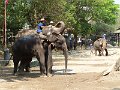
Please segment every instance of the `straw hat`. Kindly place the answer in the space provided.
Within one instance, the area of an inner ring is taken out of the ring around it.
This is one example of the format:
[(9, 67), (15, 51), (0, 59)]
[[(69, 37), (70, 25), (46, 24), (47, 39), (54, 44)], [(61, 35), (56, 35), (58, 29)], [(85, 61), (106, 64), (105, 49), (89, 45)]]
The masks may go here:
[(53, 24), (55, 22), (51, 21), (50, 20), (50, 24)]
[(40, 21), (45, 21), (45, 19), (43, 18), (41, 18)]

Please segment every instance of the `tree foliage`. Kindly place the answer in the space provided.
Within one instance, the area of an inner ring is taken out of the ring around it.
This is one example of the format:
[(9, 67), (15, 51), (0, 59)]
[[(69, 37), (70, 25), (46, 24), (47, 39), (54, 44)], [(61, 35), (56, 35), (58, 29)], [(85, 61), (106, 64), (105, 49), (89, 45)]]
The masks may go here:
[[(12, 32), (17, 33), (17, 31), (23, 27), (25, 23), (29, 24), (32, 28), (34, 28), (38, 25), (36, 24), (38, 23), (40, 18), (45, 17), (49, 25), (49, 21), (53, 20), (51, 21), (57, 22), (61, 20), (65, 22), (66, 23), (66, 27), (71, 27), (69, 28), (73, 29), (73, 33), (85, 35), (98, 32), (101, 30), (101, 32), (104, 31), (102, 32), (109, 30), (109, 27), (114, 24), (116, 23), (117, 13), (118, 15), (119, 6), (115, 4), (114, 5), (114, 0), (9, 0), (9, 2), (7, 6), (7, 28), (11, 30)], [(4, 0), (2, 0), (1, 4), (0, 5), (0, 28), (2, 28), (3, 30), (4, 22)], [(102, 26), (108, 28), (103, 28), (107, 30), (103, 30)], [(100, 24), (101, 26), (98, 27), (96, 26)]]
[[(52, 20), (57, 21), (62, 20), (62, 14), (64, 10), (64, 5), (65, 1), (63, 0), (58, 0), (60, 1), (54, 0), (9, 0), (9, 4), (7, 6), (7, 28), (14, 32), (16, 32), (17, 31), (23, 27), (25, 23), (27, 23), (33, 28), (35, 28), (36, 27), (38, 22), (41, 19), (39, 18), (45, 17), (48, 21)], [(3, 14), (1, 14), (0, 19), (3, 22), (1, 23), (0, 24), (3, 24), (4, 24), (4, 2), (1, 5), (2, 12), (0, 12), (1, 13), (3, 13)], [(1, 28), (3, 28), (3, 25), (2, 26)]]
[(66, 1), (62, 0), (31, 0), (30, 3), (30, 9), (28, 13), (28, 17), (29, 15), (28, 19), (30, 23), (31, 23), (34, 28), (38, 22), (40, 18), (45, 17), (49, 23), (50, 19), (51, 20), (55, 21), (62, 20), (62, 15), (64, 12), (63, 13), (64, 9), (64, 2)]
[(117, 17), (118, 7), (118, 5), (114, 4), (114, 1), (112, 0), (77, 0), (76, 3), (76, 17), (78, 21), (81, 25), (82, 26), (81, 29), (81, 33), (85, 35), (85, 34), (90, 33), (91, 33), (91, 29), (92, 30), (92, 34), (94, 30), (95, 32), (94, 27), (92, 27), (92, 24), (96, 24), (96, 26), (98, 22), (100, 24), (104, 23), (110, 25), (115, 24), (115, 21)]

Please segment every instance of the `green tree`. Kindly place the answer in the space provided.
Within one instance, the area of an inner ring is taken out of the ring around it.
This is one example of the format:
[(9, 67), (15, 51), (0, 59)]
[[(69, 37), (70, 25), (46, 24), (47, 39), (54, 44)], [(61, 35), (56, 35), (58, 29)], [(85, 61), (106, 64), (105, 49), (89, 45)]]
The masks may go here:
[(81, 25), (81, 33), (84, 35), (88, 34), (93, 33), (94, 30), (95, 32), (94, 27), (91, 26), (91, 24), (96, 24), (96, 22), (108, 24), (110, 25), (115, 24), (115, 21), (117, 17), (118, 7), (118, 5), (114, 4), (114, 1), (112, 0), (78, 0), (74, 3), (76, 3), (76, 20), (78, 20), (78, 21)]
[[(79, 33), (84, 35), (92, 33), (96, 33), (94, 32), (99, 30), (95, 30), (95, 23), (97, 27), (98, 22), (100, 24), (104, 24), (109, 27), (111, 25), (115, 24), (117, 16), (118, 9), (118, 5), (114, 4), (114, 1), (112, 0), (9, 0), (9, 4), (7, 6), (7, 28), (8, 28), (12, 31), (17, 33), (17, 30), (21, 29), (24, 25), (26, 23), (28, 23), (33, 28), (35, 28), (37, 25), (39, 19), (43, 17), (44, 17), (47, 19), (48, 23), (52, 20), (55, 22), (57, 22), (61, 20), (65, 22), (66, 26), (71, 28), (75, 30), (72, 31), (77, 34)], [(0, 24), (0, 28), (3, 28), (4, 22), (4, 4), (3, 0), (0, 5), (0, 20), (1, 20)]]
[(28, 23), (27, 16), (26, 16), (29, 9), (29, 2), (28, 4), (27, 0), (15, 0), (17, 1), (13, 0), (10, 0), (8, 5), (7, 8), (7, 28), (11, 30), (13, 32), (18, 33), (16, 32), (20, 29), (22, 29), (22, 28), (26, 22), (27, 23)]
[(4, 26), (4, 1), (2, 0), (0, 3), (0, 28), (1, 30)]
[(62, 16), (64, 15), (62, 15), (64, 12), (64, 8), (65, 0), (31, 0), (30, 3), (30, 9), (28, 15), (29, 16), (28, 19), (32, 26), (35, 27), (38, 22), (39, 19), (43, 17), (45, 17), (49, 23), (50, 20), (52, 20), (55, 22), (59, 22), (57, 21), (62, 20)]
[(80, 34), (80, 30), (81, 26), (78, 21), (77, 21), (75, 17), (76, 17), (75, 13), (76, 9), (75, 2), (72, 0), (67, 0), (66, 4), (65, 5), (65, 13), (64, 18), (65, 16), (64, 20), (66, 23), (66, 27), (67, 27), (71, 28), (74, 34), (74, 35), (78, 35), (79, 32)]
[[(64, 17), (63, 12), (64, 14), (64, 5), (66, 1), (64, 0), (58, 0), (60, 1), (54, 0), (10, 0), (8, 5), (7, 6), (7, 29), (8, 27), (11, 31), (16, 32), (23, 27), (25, 23), (28, 23), (33, 28), (35, 28), (37, 25), (39, 19), (43, 17), (45, 17), (49, 23), (50, 20), (52, 20), (56, 22), (60, 21), (58, 20), (63, 20), (62, 18)], [(0, 14), (1, 12), (0, 16), (0, 20), (3, 22), (1, 23), (0, 21), (0, 24), (3, 24), (4, 20), (4, 3), (2, 3), (0, 9), (1, 9)]]

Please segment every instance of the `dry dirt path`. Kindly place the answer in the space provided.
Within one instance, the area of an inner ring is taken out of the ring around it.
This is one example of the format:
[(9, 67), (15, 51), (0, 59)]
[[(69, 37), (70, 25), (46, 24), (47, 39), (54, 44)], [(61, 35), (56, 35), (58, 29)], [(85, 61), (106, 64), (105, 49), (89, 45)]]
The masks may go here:
[(70, 52), (73, 53), (69, 55), (68, 67), (67, 74), (64, 74), (64, 57), (58, 53), (56, 51), (55, 55), (53, 55), (54, 64), (53, 68), (54, 72), (54, 76), (52, 77), (45, 77), (47, 78), (40, 77), (39, 72), (39, 67), (32, 67), (32, 72), (30, 73), (25, 73), (25, 75), (21, 76), (14, 76), (11, 74), (13, 67), (4, 67), (4, 69), (0, 71), (0, 90), (120, 90), (120, 72), (114, 72), (107, 76), (100, 76), (103, 71), (111, 66), (120, 56), (120, 48), (109, 48), (108, 51), (109, 52), (109, 56), (94, 56), (91, 52), (90, 54), (90, 50), (84, 50), (79, 52), (74, 51)]

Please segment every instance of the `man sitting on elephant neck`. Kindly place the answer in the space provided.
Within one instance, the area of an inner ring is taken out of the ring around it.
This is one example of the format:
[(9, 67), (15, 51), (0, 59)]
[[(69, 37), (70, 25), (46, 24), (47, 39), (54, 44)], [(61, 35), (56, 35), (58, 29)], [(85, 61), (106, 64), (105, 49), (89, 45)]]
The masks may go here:
[(41, 17), (40, 22), (38, 25), (37, 33), (39, 34), (42, 39), (46, 39), (47, 38), (44, 34), (43, 36), (42, 29), (45, 25), (46, 26), (45, 22), (47, 21), (43, 18), (42, 19)]

